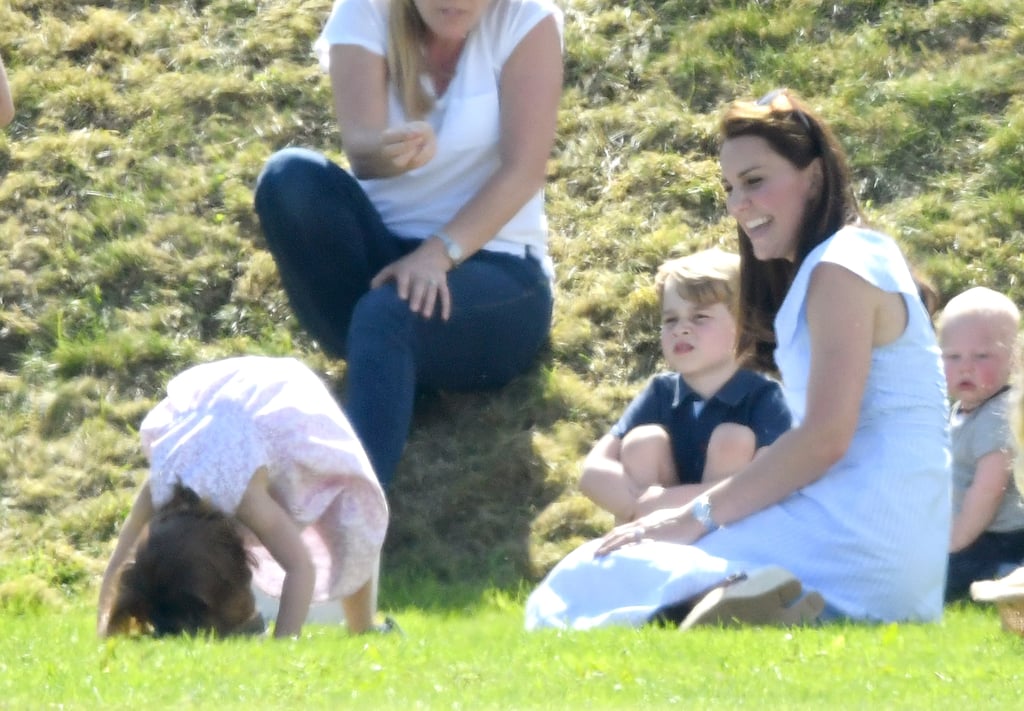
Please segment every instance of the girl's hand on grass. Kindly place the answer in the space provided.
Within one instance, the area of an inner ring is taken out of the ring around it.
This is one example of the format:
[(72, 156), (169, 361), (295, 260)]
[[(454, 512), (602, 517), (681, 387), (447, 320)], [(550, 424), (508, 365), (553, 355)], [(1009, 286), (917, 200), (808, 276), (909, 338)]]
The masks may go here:
[(665, 503), (662, 499), (665, 493), (666, 489), (660, 486), (650, 486), (637, 496), (637, 498), (632, 519), (637, 520), (656, 511), (660, 508), (664, 508)]

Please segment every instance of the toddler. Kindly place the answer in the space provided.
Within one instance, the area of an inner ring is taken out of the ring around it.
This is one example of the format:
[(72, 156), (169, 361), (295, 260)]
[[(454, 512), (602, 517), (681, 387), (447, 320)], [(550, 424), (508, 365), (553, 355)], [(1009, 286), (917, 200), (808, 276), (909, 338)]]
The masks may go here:
[(1013, 349), (1020, 322), (1019, 310), (1008, 297), (985, 287), (975, 287), (952, 298), (939, 317), (938, 328), (948, 392), (952, 401), (950, 421), (953, 468), (953, 519), (950, 542), (949, 568), (945, 596), (947, 602), (966, 596), (972, 582), (995, 576), (1000, 568), (1008, 564), (1017, 565), (1024, 557), (1024, 505), (1011, 477), (1013, 462), (1013, 446), (1008, 416)]
[(657, 509), (681, 506), (749, 463), (755, 453), (791, 427), (792, 419), (779, 384), (762, 374), (741, 368), (736, 354), (736, 314), (739, 298), (739, 256), (714, 248), (664, 263), (654, 279), (662, 310), (661, 349), (671, 372), (656, 375), (635, 399), (609, 433), (599, 440), (585, 459), (579, 487), (584, 494), (614, 515), (617, 523), (631, 521)]
[[(1004, 629), (1024, 637), (1024, 566), (1020, 566), (1004, 577), (992, 580), (983, 580), (972, 583), (970, 588), (971, 598), (981, 602), (993, 602), (997, 605)], [(1024, 374), (1018, 369), (1016, 379), (1016, 387), (1011, 390), (1012, 411), (1011, 418), (1011, 426), (1017, 452), (1024, 444)], [(1014, 468), (1014, 479), (1018, 491), (1024, 490), (1024, 458), (1016, 457)], [(1019, 339), (1018, 358), (1024, 353), (1024, 342)]]
[(130, 511), (102, 580), (97, 628), (100, 636), (137, 631), (160, 635), (212, 633), (221, 636), (263, 630), (250, 582), (280, 600), (274, 632), (277, 637), (298, 635), (312, 602), (340, 598), (349, 632), (363, 632), (374, 628), (379, 557), (389, 516), (385, 498), (363, 449), (343, 413), (318, 377), (295, 359), (248, 356), (195, 366), (169, 381), (167, 396), (145, 417), (140, 430), (143, 450), (150, 463), (150, 474)]

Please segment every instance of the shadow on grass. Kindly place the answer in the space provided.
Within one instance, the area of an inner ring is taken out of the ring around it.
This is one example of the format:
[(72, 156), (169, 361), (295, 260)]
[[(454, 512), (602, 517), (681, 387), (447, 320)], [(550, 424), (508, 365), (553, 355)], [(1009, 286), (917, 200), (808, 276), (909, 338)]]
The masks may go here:
[(389, 493), (391, 520), (384, 552), (381, 591), (382, 605), (407, 604), (430, 609), (464, 609), (496, 589), (518, 595), (529, 577), (531, 525), (538, 514), (562, 492), (548, 480), (548, 467), (536, 449), (533, 435), (567, 414), (546, 390), (543, 366), (538, 366), (500, 390), (474, 393), (429, 393), (418, 397), (411, 436)]

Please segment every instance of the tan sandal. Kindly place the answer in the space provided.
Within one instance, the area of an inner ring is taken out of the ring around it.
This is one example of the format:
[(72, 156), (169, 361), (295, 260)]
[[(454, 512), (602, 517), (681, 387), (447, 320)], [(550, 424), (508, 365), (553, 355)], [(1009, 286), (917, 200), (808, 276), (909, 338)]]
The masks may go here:
[(749, 574), (728, 579), (705, 595), (695, 606), (679, 626), (679, 630), (687, 630), (697, 626), (728, 626), (745, 625), (788, 626), (808, 624), (817, 619), (824, 610), (824, 599), (817, 591), (804, 594), (800, 580), (784, 569), (776, 565), (756, 570)]

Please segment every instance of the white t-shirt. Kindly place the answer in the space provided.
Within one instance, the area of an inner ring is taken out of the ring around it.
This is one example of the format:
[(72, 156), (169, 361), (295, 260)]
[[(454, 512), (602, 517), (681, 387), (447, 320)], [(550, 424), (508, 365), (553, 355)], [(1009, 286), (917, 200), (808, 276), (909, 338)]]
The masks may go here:
[[(426, 119), (437, 134), (437, 154), (427, 165), (393, 178), (359, 181), (390, 230), (403, 237), (425, 238), (445, 225), (482, 186), (499, 167), (499, 81), (503, 65), (526, 34), (545, 17), (554, 15), (561, 36), (564, 16), (551, 0), (491, 0), (479, 23), (468, 36), (453, 79)], [(388, 0), (337, 0), (314, 49), (324, 70), (329, 70), (329, 46), (340, 44), (359, 46), (386, 57)], [(543, 202), (543, 190), (538, 191), (484, 248), (488, 250), (524, 254), (524, 246), (543, 263), (547, 263), (547, 223)], [(393, 86), (389, 88), (389, 125), (399, 125), (408, 121)]]

